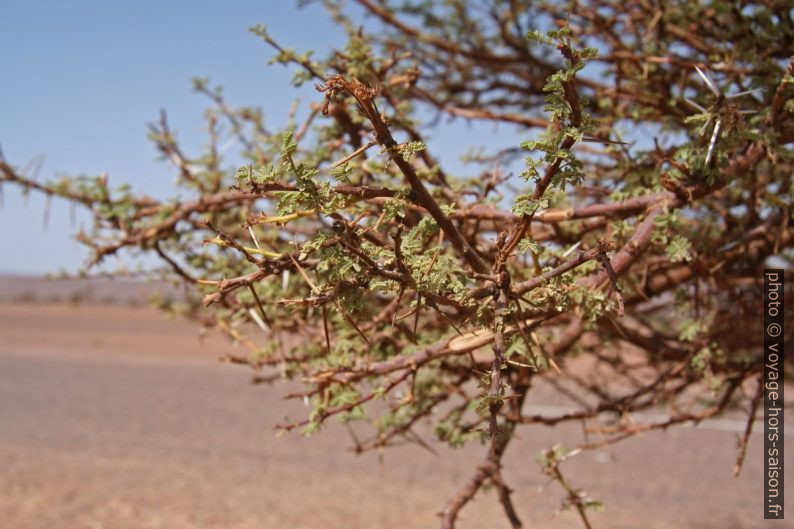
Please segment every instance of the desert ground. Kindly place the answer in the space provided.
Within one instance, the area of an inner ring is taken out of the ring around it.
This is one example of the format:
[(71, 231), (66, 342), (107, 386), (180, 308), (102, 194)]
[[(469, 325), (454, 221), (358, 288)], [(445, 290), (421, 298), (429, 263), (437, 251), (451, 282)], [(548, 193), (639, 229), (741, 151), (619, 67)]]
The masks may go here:
[[(166, 319), (153, 309), (114, 304), (73, 304), (26, 296), (0, 303), (0, 527), (4, 529), (100, 529), (437, 528), (437, 512), (472, 472), (484, 449), (475, 444), (454, 452), (436, 444), (438, 455), (414, 446), (402, 446), (376, 454), (355, 455), (346, 429), (335, 423), (308, 440), (294, 433), (276, 438), (273, 427), (288, 415), (296, 419), (306, 413), (302, 403), (281, 398), (295, 386), (252, 384), (250, 370), (217, 361), (233, 347), (218, 337), (201, 339), (192, 323)], [(610, 448), (580, 454), (563, 465), (572, 482), (605, 503), (606, 511), (590, 515), (595, 529), (674, 528), (724, 529), (782, 527), (786, 523), (762, 520), (762, 460), (760, 427), (752, 436), (741, 477), (732, 477), (737, 435), (744, 425), (740, 419), (728, 417), (691, 428), (649, 433)], [(527, 528), (581, 528), (574, 512), (558, 512), (564, 491), (541, 475), (533, 455), (555, 443), (574, 445), (583, 438), (579, 425), (555, 429), (540, 427), (525, 430), (508, 451), (505, 476), (515, 491), (514, 500)], [(492, 490), (485, 492), (462, 512), (459, 528), (508, 528)], [(787, 435), (788, 470), (794, 457), (794, 437)], [(550, 406), (542, 394), (529, 400), (531, 406)], [(785, 504), (794, 515), (794, 502)]]

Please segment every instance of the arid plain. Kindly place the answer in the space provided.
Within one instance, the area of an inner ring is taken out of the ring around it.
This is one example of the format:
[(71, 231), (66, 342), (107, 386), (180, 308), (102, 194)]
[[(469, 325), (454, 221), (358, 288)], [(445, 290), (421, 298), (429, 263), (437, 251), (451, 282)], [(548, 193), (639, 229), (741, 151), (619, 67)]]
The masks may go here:
[[(165, 318), (152, 309), (128, 306), (133, 290), (109, 287), (108, 293), (125, 291), (123, 303), (77, 294), (62, 285), (6, 277), (0, 287), (0, 431), (0, 527), (11, 529), (349, 528), (437, 528), (437, 512), (469, 474), (484, 449), (476, 444), (451, 452), (431, 441), (439, 455), (415, 446), (402, 446), (376, 454), (354, 455), (347, 430), (335, 423), (309, 440), (293, 434), (276, 438), (273, 427), (288, 415), (296, 419), (306, 413), (302, 403), (281, 398), (296, 386), (252, 384), (250, 370), (217, 361), (233, 347), (219, 337), (200, 339), (194, 324)], [(736, 416), (692, 427), (647, 434), (610, 448), (583, 453), (564, 464), (571, 481), (605, 503), (606, 510), (591, 517), (595, 529), (672, 528), (731, 529), (765, 527), (761, 512), (761, 434), (753, 433), (741, 477), (732, 477), (737, 435), (744, 425)], [(525, 430), (509, 453), (507, 466), (516, 504), (527, 527), (568, 529), (581, 526), (573, 512), (557, 512), (564, 493), (541, 474), (533, 455), (556, 442), (574, 446), (583, 437), (581, 428), (574, 426), (556, 429), (541, 427)], [(462, 513), (461, 528), (507, 527), (492, 491), (487, 491)], [(559, 406), (541, 390), (529, 400), (532, 407)], [(785, 446), (794, 455), (794, 438), (788, 434)], [(69, 297), (89, 303), (65, 303)], [(427, 426), (419, 433), (431, 440)]]

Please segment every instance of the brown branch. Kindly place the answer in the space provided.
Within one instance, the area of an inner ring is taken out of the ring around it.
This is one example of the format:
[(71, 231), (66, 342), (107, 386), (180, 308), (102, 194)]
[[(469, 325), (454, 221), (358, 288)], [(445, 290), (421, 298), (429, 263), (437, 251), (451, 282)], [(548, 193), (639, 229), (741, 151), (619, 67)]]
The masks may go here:
[(734, 476), (738, 476), (742, 468), (745, 457), (750, 436), (752, 432), (753, 426), (757, 412), (764, 394), (763, 377), (759, 377), (756, 392), (751, 402), (746, 425), (743, 435), (739, 440), (739, 446), (736, 461), (733, 472)]
[(391, 159), (403, 173), (412, 190), (412, 198), (428, 211), (455, 248), (472, 268), (481, 273), (488, 273), (490, 269), (489, 265), (480, 257), (445, 214), (424, 185), (412, 165), (403, 158), (399, 151), (398, 146), (374, 105), (373, 99), (375, 91), (356, 80), (348, 81), (340, 76), (334, 76), (317, 89), (328, 92), (328, 97), (341, 91), (346, 91), (353, 95), (372, 124), (377, 141), (386, 151)]

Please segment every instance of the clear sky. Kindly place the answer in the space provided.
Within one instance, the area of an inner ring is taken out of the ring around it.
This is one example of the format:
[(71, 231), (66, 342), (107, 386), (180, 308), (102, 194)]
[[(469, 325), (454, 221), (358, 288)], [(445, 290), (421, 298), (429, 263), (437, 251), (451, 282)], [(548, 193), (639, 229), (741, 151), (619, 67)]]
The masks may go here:
[[(0, 0), (0, 63), (3, 67), (3, 79), (0, 83), (0, 145), (7, 161), (20, 169), (36, 159), (44, 159), (38, 177), (43, 180), (62, 175), (108, 173), (111, 185), (129, 182), (135, 190), (161, 197), (172, 196), (175, 170), (158, 159), (158, 154), (146, 137), (148, 123), (158, 118), (160, 109), (167, 109), (170, 121), (187, 153), (195, 153), (205, 140), (203, 114), (208, 101), (191, 90), (191, 78), (204, 75), (223, 85), (230, 104), (262, 106), (272, 129), (283, 125), (290, 103), (299, 96), (305, 104), (319, 96), (309, 85), (298, 91), (290, 83), (292, 69), (266, 64), (273, 50), (246, 30), (260, 21), (279, 42), (298, 51), (323, 50), (345, 43), (343, 31), (335, 27), (321, 5), (314, 3), (299, 9), (295, 0), (164, 1), (142, 0)], [(69, 209), (65, 202), (54, 201), (46, 230), (43, 225), (45, 199), (34, 194), (27, 200), (6, 184), (0, 216), (0, 273), (37, 273), (76, 272), (88, 254), (72, 237), (82, 223), (88, 228), (87, 216), (77, 216), (77, 225), (71, 225)], [(458, 122), (433, 140), (430, 146), (448, 162), (462, 152), (462, 145), (505, 142), (516, 146), (522, 138), (486, 131)]]

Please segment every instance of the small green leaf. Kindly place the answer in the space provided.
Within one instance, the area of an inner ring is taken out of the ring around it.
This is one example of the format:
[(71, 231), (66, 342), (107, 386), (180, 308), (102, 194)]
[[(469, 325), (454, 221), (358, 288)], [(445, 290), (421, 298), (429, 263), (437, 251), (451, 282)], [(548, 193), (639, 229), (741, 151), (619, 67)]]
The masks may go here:
[(281, 155), (286, 158), (290, 158), (294, 154), (297, 149), (297, 144), (294, 139), (292, 131), (286, 131), (283, 136), (282, 141), (281, 151)]

